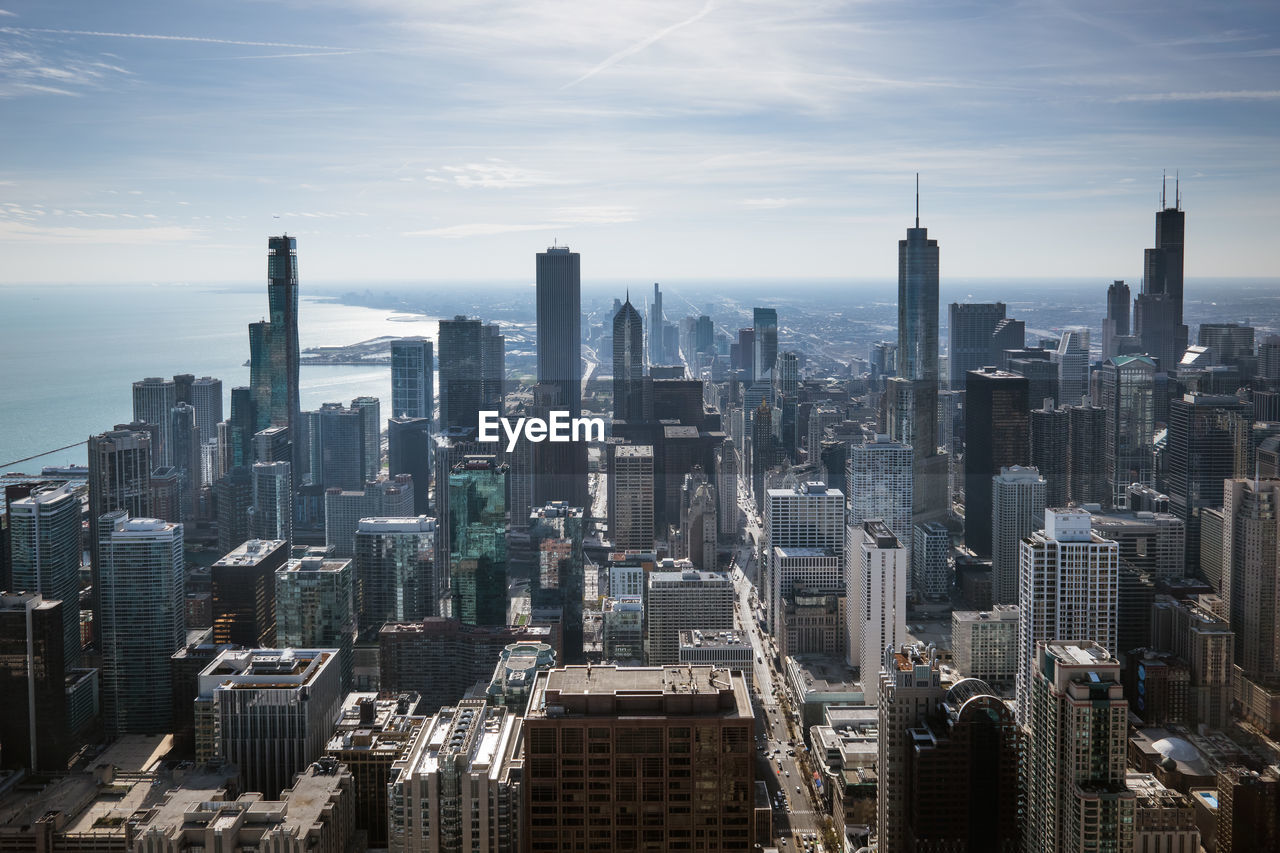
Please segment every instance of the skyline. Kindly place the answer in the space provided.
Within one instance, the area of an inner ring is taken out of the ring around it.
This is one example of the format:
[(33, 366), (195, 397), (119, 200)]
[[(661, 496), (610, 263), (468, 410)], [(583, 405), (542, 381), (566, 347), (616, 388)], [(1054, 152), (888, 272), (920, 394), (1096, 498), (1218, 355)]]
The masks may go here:
[(921, 223), (941, 242), (943, 278), (1139, 278), (1164, 169), (1180, 173), (1183, 205), (1193, 216), (1187, 278), (1261, 276), (1269, 272), (1260, 247), (1279, 224), (1280, 158), (1274, 145), (1280, 89), (1278, 11), (1249, 1), (1209, 11), (1144, 3), (1117, 10), (1046, 3), (976, 4), (710, 2), (450, 5), (371, 0), (350, 4), (277, 2), (172, 6), (144, 1), (121, 8), (79, 2), (0, 2), (0, 109), (13, 118), (0, 133), (8, 158), (0, 173), (0, 241), (8, 261), (2, 283), (53, 281), (257, 281), (262, 235), (287, 231), (305, 246), (304, 283), (532, 279), (526, 256), (558, 241), (589, 257), (585, 279), (804, 278), (888, 279), (893, 273), (893, 244), (913, 220), (915, 171), (921, 172)]

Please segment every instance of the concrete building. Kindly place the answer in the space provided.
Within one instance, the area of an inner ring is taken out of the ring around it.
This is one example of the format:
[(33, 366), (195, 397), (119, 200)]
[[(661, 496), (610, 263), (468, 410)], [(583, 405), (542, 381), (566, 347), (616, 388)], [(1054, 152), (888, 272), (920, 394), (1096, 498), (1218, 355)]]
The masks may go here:
[(556, 663), (556, 652), (549, 643), (513, 643), (502, 650), (486, 693), (488, 700), (496, 706), (510, 708), (514, 714), (523, 714), (537, 673), (552, 668)]
[(727, 438), (716, 452), (717, 520), (721, 540), (728, 542), (736, 541), (739, 530), (739, 491), (738, 487), (739, 465), (737, 452), (732, 438)]
[(370, 849), (385, 849), (388, 845), (388, 786), (391, 780), (393, 764), (403, 757), (429, 718), (415, 715), (419, 696), (409, 693), (392, 698), (379, 699), (376, 693), (353, 693), (346, 696), (333, 732), (325, 748), (325, 755), (343, 765), (351, 773), (354, 829), (364, 834), (364, 846)]
[(388, 847), (394, 853), (442, 853), (461, 849), (478, 853), (517, 853), (520, 849), (519, 802), (523, 761), (521, 720), (511, 709), (491, 706), (482, 700), (464, 700), (456, 705), (439, 710), (419, 731), (407, 751), (391, 769)]
[(287, 541), (250, 539), (214, 563), (210, 570), (210, 581), (212, 597), (212, 642), (216, 644), (231, 644), (247, 648), (271, 648), (276, 646), (276, 570), (284, 566), (288, 560), (290, 552)]
[(878, 745), (877, 832), (880, 850), (907, 851), (907, 831), (911, 786), (909, 758), (912, 747), (912, 730), (923, 718), (936, 714), (945, 695), (940, 660), (920, 645), (895, 645), (881, 652), (881, 666), (875, 670), (877, 702), (872, 703), (878, 710)]
[(1201, 836), (1195, 820), (1195, 809), (1192, 798), (1184, 793), (1166, 788), (1151, 773), (1126, 772), (1126, 786), (1135, 794), (1136, 804), (1133, 850), (1170, 851), (1182, 850), (1195, 851), (1200, 850)]
[(978, 679), (1007, 691), (1011, 690), (1016, 681), (1018, 654), (1019, 611), (1017, 605), (996, 605), (992, 611), (956, 611), (952, 613), (951, 634), (951, 648), (955, 669), (964, 676)]
[(679, 635), (681, 630), (697, 628), (704, 630), (732, 629), (734, 625), (735, 593), (732, 581), (725, 573), (701, 572), (690, 567), (673, 571), (654, 571), (649, 576), (648, 594), (645, 604), (646, 630), (646, 661), (651, 665), (671, 665), (679, 662)]
[(1026, 848), (1047, 853), (1079, 853), (1096, 850), (1132, 850), (1137, 796), (1126, 785), (1126, 740), (1128, 709), (1120, 679), (1120, 665), (1098, 643), (1086, 640), (1037, 642), (1033, 677), (1028, 689), (1029, 721), (1027, 768), (1027, 797)]
[(777, 637), (779, 655), (784, 658), (799, 655), (814, 655), (843, 660), (848, 652), (848, 632), (847, 596), (843, 589), (832, 590), (810, 589), (801, 586), (793, 588), (792, 594), (784, 599), (782, 605), (783, 632)]
[(770, 631), (777, 639), (784, 633), (786, 602), (793, 598), (796, 590), (802, 588), (811, 590), (845, 594), (845, 566), (841, 553), (829, 548), (781, 547), (774, 546), (771, 553), (769, 579), (766, 602), (770, 617)]
[(1031, 690), (1037, 663), (1037, 644), (1094, 640), (1105, 649), (1116, 647), (1119, 594), (1119, 552), (1116, 543), (1103, 539), (1091, 530), (1089, 513), (1082, 509), (1050, 509), (1045, 512), (1045, 529), (1031, 534), (1021, 544), (1017, 694), (1020, 724), (1029, 724)]
[(654, 543), (654, 449), (651, 445), (624, 445), (617, 448), (613, 455), (613, 465), (609, 478), (609, 502), (612, 521), (610, 532), (615, 548), (622, 550), (632, 549), (643, 550), (653, 549)]
[(679, 631), (679, 664), (710, 665), (720, 669), (729, 669), (742, 672), (749, 687), (754, 681), (754, 651), (749, 639), (739, 632), (722, 630), (710, 631), (694, 629)]
[(172, 724), (170, 656), (185, 643), (185, 569), (182, 525), (147, 518), (130, 518), (123, 508), (103, 515), (97, 522), (100, 560), (101, 604), (97, 625), (102, 657), (102, 710), (106, 729), (114, 734), (166, 732)]
[(888, 435), (876, 435), (873, 440), (851, 445), (847, 464), (848, 524), (859, 527), (864, 520), (879, 519), (884, 521), (907, 550), (909, 559), (913, 535), (912, 524), (913, 452), (910, 445), (891, 440)]
[(914, 543), (911, 552), (911, 583), (908, 588), (915, 590), (918, 594), (934, 600), (944, 598), (950, 593), (952, 576), (949, 564), (949, 556), (951, 536), (947, 527), (939, 521), (931, 521), (913, 526)]
[(897, 648), (907, 640), (906, 617), (906, 575), (908, 570), (905, 549), (883, 522), (870, 520), (863, 522), (860, 528), (849, 528), (862, 534), (857, 539), (856, 561), (854, 565), (847, 594), (851, 604), (848, 608), (850, 646), (849, 661), (859, 667), (867, 704), (875, 705), (880, 684), (877, 677), (887, 647)]
[(200, 728), (213, 732), (214, 755), (238, 766), (243, 789), (274, 797), (291, 779), (323, 754), (341, 707), (342, 692), (335, 649), (285, 648), (281, 649), (224, 650), (199, 676), (196, 710), (197, 742), (202, 739)]
[[(523, 780), (522, 849), (528, 853), (601, 850), (623, 851), (664, 851), (695, 847), (695, 839), (707, 853), (750, 850), (753, 836), (754, 780), (754, 723), (747, 684), (740, 674), (707, 666), (622, 669), (610, 666), (562, 668), (539, 674), (525, 719), (525, 762)], [(582, 806), (583, 784), (577, 773), (595, 774), (590, 790), (600, 793), (599, 813), (589, 812), (581, 822), (576, 810)], [(669, 759), (655, 763), (653, 756), (663, 754)]]
[(1152, 631), (1150, 643), (1153, 648), (1170, 650), (1189, 666), (1188, 725), (1203, 724), (1215, 729), (1225, 729), (1230, 721), (1229, 713), (1233, 694), (1234, 649), (1236, 638), (1227, 619), (1223, 617), (1226, 608), (1219, 597), (1201, 595), (1185, 601), (1159, 595), (1152, 607)]
[[(763, 509), (768, 565), (762, 567), (761, 588), (771, 590), (777, 587), (787, 594), (791, 590), (779, 575), (783, 568), (777, 563), (781, 556), (777, 549), (818, 549), (842, 562), (845, 550), (844, 522), (845, 508), (844, 496), (840, 490), (831, 488), (820, 482), (807, 482), (790, 488), (771, 488), (766, 491)], [(782, 598), (769, 595), (766, 600), (768, 618), (773, 631), (781, 630), (778, 612)]]
[(1000, 473), (992, 478), (991, 548), (992, 566), (993, 600), (998, 604), (1016, 604), (1019, 596), (1019, 550), (1021, 541), (1043, 525), (1045, 509), (1046, 481), (1035, 468), (1018, 466), (1001, 468)]
[(320, 552), (289, 560), (275, 572), (276, 637), (279, 648), (326, 648), (335, 650), (340, 683), (343, 690), (349, 689), (353, 676), (356, 623), (354, 605), (354, 576), (351, 559), (334, 559)]
[(1265, 679), (1280, 674), (1280, 626), (1277, 621), (1280, 610), (1280, 517), (1280, 479), (1264, 480), (1231, 479), (1225, 483), (1223, 513), (1224, 517), (1221, 596), (1228, 610), (1231, 624), (1236, 633), (1235, 660), (1248, 678)]
[(336, 557), (354, 557), (354, 542), (360, 519), (380, 517), (399, 518), (414, 517), (415, 486), (411, 475), (399, 474), (392, 478), (368, 482), (359, 490), (327, 489), (324, 499), (325, 544), (332, 548)]

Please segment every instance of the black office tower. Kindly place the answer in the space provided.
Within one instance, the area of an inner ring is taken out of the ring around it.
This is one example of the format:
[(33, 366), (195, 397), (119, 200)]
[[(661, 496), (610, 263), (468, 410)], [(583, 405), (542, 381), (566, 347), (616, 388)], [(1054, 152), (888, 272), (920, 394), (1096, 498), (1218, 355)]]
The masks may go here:
[(1186, 572), (1189, 576), (1198, 574), (1200, 559), (1200, 513), (1203, 508), (1223, 506), (1224, 479), (1252, 475), (1253, 471), (1245, 471), (1251, 406), (1233, 396), (1192, 394), (1171, 401), (1166, 452), (1167, 474), (1164, 486), (1170, 501), (1170, 511), (1185, 522)]
[(1166, 205), (1164, 186), (1161, 195), (1162, 209), (1156, 213), (1155, 247), (1145, 251), (1142, 291), (1135, 303), (1135, 335), (1139, 338), (1142, 351), (1157, 359), (1160, 370), (1172, 374), (1187, 346), (1189, 329), (1183, 324), (1183, 273), (1185, 214), (1180, 208), (1180, 194), (1175, 183), (1175, 205), (1171, 208)]
[(1108, 484), (1106, 461), (1106, 410), (1097, 406), (1075, 406), (1067, 408), (1069, 436), (1068, 463), (1069, 474), (1067, 500), (1076, 504), (1097, 503), (1104, 507), (1111, 506), (1111, 497)]
[(643, 324), (639, 314), (630, 302), (629, 296), (613, 319), (612, 339), (613, 347), (613, 410), (615, 419), (638, 421), (643, 418), (643, 395), (642, 390), (643, 368)]
[(19, 768), (61, 772), (66, 770), (67, 748), (67, 728), (63, 634), (63, 602), (48, 600), (35, 593), (5, 594), (0, 597), (0, 764), (5, 769)]
[(1029, 441), (1028, 380), (1023, 376), (990, 368), (969, 372), (966, 383), (965, 420), (965, 542), (980, 557), (991, 556), (992, 506), (992, 479), (1003, 467), (1028, 464), (1030, 452)]
[(437, 340), (439, 380), (439, 420), (441, 431), (446, 432), (451, 428), (478, 429), (478, 413), (482, 406), (482, 380), (481, 321), (459, 315), (450, 320), (440, 320)]
[(580, 255), (565, 247), (554, 246), (536, 255), (536, 323), (537, 379), (539, 383), (550, 383), (560, 388), (560, 405), (569, 411), (572, 418), (581, 415), (581, 334)]
[[(271, 382), (271, 425), (288, 427), (291, 437), (299, 434), (300, 403), (299, 390), (298, 281), (296, 239), (286, 235), (268, 238), (268, 284), (270, 335), (269, 355)], [(294, 470), (301, 470), (300, 449), (295, 441), (293, 462)]]
[(1069, 478), (1069, 414), (1066, 408), (1055, 409), (1048, 405), (1030, 412), (1030, 464), (1037, 469), (1046, 481), (1045, 507), (1065, 507), (1068, 502)]
[(431, 421), (427, 418), (397, 417), (387, 421), (389, 473), (393, 478), (398, 474), (410, 474), (413, 479), (415, 515), (429, 515), (429, 489), (431, 466), (431, 450), (432, 442)]

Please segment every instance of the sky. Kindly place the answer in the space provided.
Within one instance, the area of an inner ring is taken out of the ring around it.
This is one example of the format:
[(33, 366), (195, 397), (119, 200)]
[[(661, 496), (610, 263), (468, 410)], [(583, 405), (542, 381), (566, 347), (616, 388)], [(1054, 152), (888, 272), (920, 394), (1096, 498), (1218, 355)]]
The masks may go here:
[(265, 275), (266, 236), (284, 231), (297, 237), (303, 282), (532, 280), (535, 253), (556, 242), (581, 252), (584, 279), (893, 279), (897, 243), (914, 219), (915, 173), (920, 173), (920, 219), (940, 243), (943, 278), (1141, 278), (1142, 250), (1152, 244), (1163, 169), (1178, 175), (1187, 216), (1187, 276), (1279, 275), (1271, 243), (1280, 227), (1280, 4), (1261, 2), (1124, 1), (920, 2), (913, 0), (222, 0), (0, 1), (0, 282), (259, 282)]

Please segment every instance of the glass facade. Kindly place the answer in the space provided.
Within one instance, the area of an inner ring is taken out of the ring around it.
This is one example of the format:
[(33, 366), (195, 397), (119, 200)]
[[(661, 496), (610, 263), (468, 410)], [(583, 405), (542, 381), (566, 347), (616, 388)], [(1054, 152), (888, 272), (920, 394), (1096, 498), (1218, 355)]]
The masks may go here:
[(466, 625), (501, 626), (507, 624), (507, 557), (505, 488), (508, 468), (491, 456), (467, 456), (449, 474), (450, 575), (451, 579), (452, 615)]

